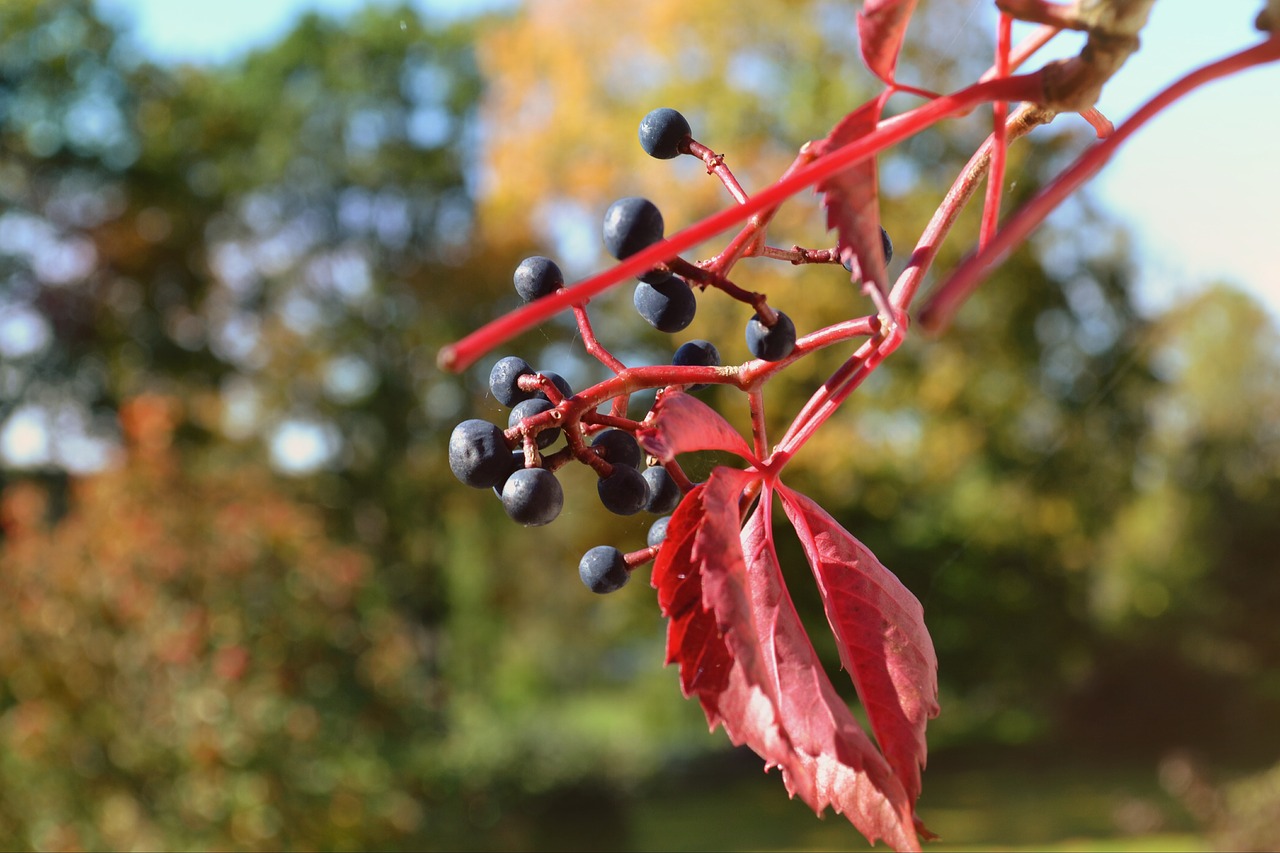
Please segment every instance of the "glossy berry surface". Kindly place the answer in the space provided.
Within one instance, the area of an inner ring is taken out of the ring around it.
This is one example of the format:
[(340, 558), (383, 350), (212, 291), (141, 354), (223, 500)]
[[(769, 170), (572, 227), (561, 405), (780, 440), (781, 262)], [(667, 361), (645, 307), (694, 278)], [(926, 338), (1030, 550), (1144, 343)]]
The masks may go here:
[(502, 503), (509, 517), (525, 526), (540, 526), (550, 523), (558, 516), (563, 506), (563, 492), (560, 484), (553, 473), (543, 468), (524, 468), (515, 472), (508, 477), (502, 491)]
[(610, 546), (598, 546), (588, 550), (579, 563), (579, 574), (582, 581), (591, 591), (600, 594), (606, 594), (622, 588), (629, 581), (630, 575), (626, 565), (624, 556), (617, 548)]
[(536, 373), (524, 359), (514, 356), (507, 356), (497, 361), (491, 370), (489, 381), (489, 388), (494, 397), (504, 406), (511, 407), (533, 396), (533, 392), (520, 389), (518, 383), (520, 376)]
[(664, 224), (661, 213), (651, 201), (637, 197), (627, 197), (614, 202), (607, 210), (604, 218), (602, 235), (605, 247), (615, 258), (622, 260), (644, 249), (663, 238)]
[(671, 516), (665, 516), (656, 519), (650, 527), (647, 534), (646, 543), (649, 547), (654, 547), (661, 544), (665, 541), (668, 527), (671, 520)]
[(449, 444), (449, 463), (454, 475), (464, 484), (477, 488), (488, 488), (500, 482), (510, 471), (511, 453), (500, 428), (484, 420), (469, 419), (456, 426), (451, 434)]
[(673, 512), (679, 504), (684, 494), (666, 469), (660, 466), (653, 466), (646, 469), (642, 474), (648, 486), (648, 498), (644, 507), (646, 511), (660, 515)]
[(752, 317), (746, 328), (746, 340), (748, 348), (754, 357), (767, 361), (778, 361), (787, 357), (794, 349), (796, 341), (796, 331), (793, 323), (787, 315), (778, 311), (777, 321), (772, 328), (766, 327), (757, 314)]
[(607, 429), (597, 434), (592, 442), (592, 447), (601, 450), (604, 459), (611, 464), (628, 466), (632, 468), (638, 468), (642, 461), (643, 455), (638, 443), (633, 435), (625, 431), (617, 429)]
[(657, 159), (672, 159), (680, 155), (679, 145), (682, 140), (691, 135), (691, 128), (686, 118), (679, 111), (669, 108), (659, 108), (650, 112), (641, 120), (638, 132), (640, 144), (646, 153)]
[(558, 265), (548, 258), (541, 256), (533, 256), (523, 260), (516, 269), (513, 278), (515, 288), (520, 297), (526, 302), (547, 296), (564, 286), (564, 277)]
[[(721, 366), (720, 355), (716, 347), (709, 341), (698, 339), (684, 343), (678, 348), (672, 358), (672, 364), (679, 366)], [(709, 387), (705, 382), (688, 386), (688, 391), (696, 392)]]
[[(513, 407), (508, 419), (508, 428), (514, 428), (523, 420), (548, 411), (556, 407), (548, 400), (541, 397), (537, 397), (521, 402)], [(553, 444), (562, 432), (559, 428), (542, 429), (537, 435), (537, 445), (541, 450)]]
[(691, 323), (696, 313), (697, 303), (691, 287), (680, 277), (669, 276), (656, 283), (640, 283), (635, 290), (633, 300), (635, 307), (642, 318), (660, 332), (671, 333), (681, 331)]
[(614, 514), (626, 516), (636, 514), (644, 508), (648, 499), (648, 484), (645, 478), (636, 468), (624, 465), (614, 465), (612, 472), (609, 476), (599, 479), (597, 485), (599, 497), (604, 507)]

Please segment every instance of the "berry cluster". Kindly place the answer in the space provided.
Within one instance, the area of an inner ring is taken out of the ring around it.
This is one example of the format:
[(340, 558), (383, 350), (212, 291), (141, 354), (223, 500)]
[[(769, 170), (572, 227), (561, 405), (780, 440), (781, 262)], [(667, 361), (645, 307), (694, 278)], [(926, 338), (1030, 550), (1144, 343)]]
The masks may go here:
[[(613, 546), (595, 546), (582, 557), (578, 570), (585, 585), (597, 594), (615, 591), (626, 583), (632, 569), (654, 558), (664, 539), (670, 515), (693, 485), (675, 462), (647, 465), (635, 433), (643, 423), (626, 418), (630, 393), (641, 388), (677, 388), (696, 393), (714, 382), (742, 384), (743, 368), (721, 368), (721, 354), (710, 341), (692, 339), (677, 348), (669, 364), (628, 369), (596, 340), (583, 304), (573, 308), (586, 349), (608, 367), (616, 376), (578, 394), (555, 372), (535, 369), (520, 356), (505, 356), (492, 365), (488, 391), (510, 411), (506, 430), (479, 418), (461, 422), (450, 435), (449, 464), (460, 481), (476, 488), (493, 488), (510, 518), (527, 527), (553, 522), (564, 506), (564, 493), (554, 471), (574, 460), (595, 470), (599, 500), (611, 512), (626, 516), (645, 511), (660, 516), (649, 529), (647, 547), (628, 555)], [(745, 333), (748, 352), (767, 367), (785, 361), (797, 348), (796, 328), (789, 316), (769, 306), (764, 295), (742, 289), (727, 278), (727, 271), (739, 257), (766, 256), (798, 263), (841, 263), (837, 250), (774, 249), (763, 244), (763, 231), (734, 257), (695, 264), (677, 256), (641, 274), (632, 299), (639, 315), (656, 330), (671, 334), (689, 327), (698, 306), (693, 287), (717, 289), (754, 309)], [(658, 160), (685, 154), (699, 157), (737, 198), (743, 194), (720, 157), (692, 138), (688, 121), (678, 112), (667, 108), (651, 111), (639, 124), (641, 148)], [(602, 238), (608, 252), (620, 261), (665, 239), (662, 212), (648, 199), (627, 196), (610, 205), (603, 219)], [(535, 255), (520, 262), (512, 277), (517, 294), (527, 303), (547, 297), (566, 287), (563, 273), (552, 259)], [(883, 235), (886, 261), (893, 252), (887, 233)], [(611, 404), (608, 415), (598, 411), (606, 403)], [(564, 437), (564, 447), (552, 449)]]

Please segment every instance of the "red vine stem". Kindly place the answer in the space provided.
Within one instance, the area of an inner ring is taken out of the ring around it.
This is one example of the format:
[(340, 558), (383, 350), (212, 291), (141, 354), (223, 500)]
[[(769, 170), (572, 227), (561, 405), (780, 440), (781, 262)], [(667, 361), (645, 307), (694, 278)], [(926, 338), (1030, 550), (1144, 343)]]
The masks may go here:
[[(741, 258), (755, 253), (762, 245), (765, 232), (780, 205), (773, 205), (750, 216), (747, 223), (721, 253), (705, 262), (704, 267), (726, 277)], [(813, 162), (815, 158), (810, 145), (806, 144), (800, 150), (796, 157), (783, 173), (779, 180), (784, 180), (801, 167)]]
[(1035, 73), (978, 83), (881, 122), (876, 132), (837, 148), (737, 205), (712, 215), (635, 254), (611, 268), (574, 285), (537, 300), (488, 323), (457, 342), (440, 349), (437, 361), (443, 369), (458, 372), (471, 365), (489, 350), (575, 304), (591, 298), (628, 277), (637, 275), (763, 210), (778, 205), (801, 190), (851, 166), (915, 134), (941, 120), (991, 100), (1035, 101), (1042, 95), (1042, 75)]
[[(619, 360), (605, 347), (599, 342), (595, 335), (585, 308), (585, 304), (579, 303), (572, 307), (585, 350), (615, 374), (625, 369), (625, 365)], [(611, 414), (616, 417), (623, 417), (626, 413), (629, 400), (627, 396), (623, 395), (614, 399), (611, 405)]]
[(774, 455), (786, 459), (808, 440), (816, 428), (830, 416), (821, 414), (829, 408), (834, 397), (843, 387), (851, 390), (850, 381), (866, 371), (867, 360), (880, 343), (881, 338), (872, 338), (861, 345), (858, 349), (814, 394), (797, 415), (779, 443)]
[[(1009, 52), (1007, 73), (1017, 70), (1036, 52), (1061, 32), (1061, 27), (1042, 25), (1034, 31)], [(979, 78), (981, 82), (1000, 76), (997, 66), (993, 66)]]
[(718, 154), (708, 147), (691, 138), (687, 138), (681, 146), (681, 150), (702, 160), (709, 175), (713, 175), (718, 178), (733, 198), (739, 203), (745, 203), (747, 195), (731, 171), (724, 163), (724, 155)]
[[(1005, 122), (1008, 114), (1008, 102), (996, 101), (993, 105), (993, 132), (992, 155), (979, 237), (979, 247), (985, 246), (997, 230), (1006, 160)], [(1012, 17), (1002, 12), (999, 17), (995, 64), (997, 76), (1002, 78), (1008, 74), (1011, 39)]]
[[(914, 299), (920, 284), (935, 258), (942, 242), (950, 231), (960, 213), (970, 200), (989, 168), (995, 136), (990, 136), (977, 150), (957, 177), (922, 234), (906, 266), (894, 286), (891, 296), (892, 303), (906, 310)], [(1035, 128), (1052, 120), (1055, 115), (1053, 111), (1028, 103), (1023, 103), (1006, 122), (1006, 141), (1011, 142), (1017, 140)]]
[(625, 369), (625, 365), (600, 343), (596, 337), (583, 304), (579, 304), (572, 306), (575, 318), (586, 352), (594, 357), (615, 374)]
[(1113, 133), (1115, 129), (1113, 124), (1095, 107), (1082, 111), (1080, 114), (1095, 130), (1098, 139), (1106, 139)]
[(994, 266), (1001, 262), (1066, 198), (1101, 169), (1128, 138), (1154, 116), (1186, 94), (1205, 84), (1236, 72), (1280, 59), (1280, 37), (1270, 37), (1266, 41), (1208, 64), (1188, 74), (1169, 86), (1146, 103), (1108, 138), (1095, 144), (1019, 210), (989, 244), (964, 260), (945, 283), (934, 293), (921, 312), (920, 321), (925, 329), (935, 332), (946, 326), (960, 305), (986, 277)]

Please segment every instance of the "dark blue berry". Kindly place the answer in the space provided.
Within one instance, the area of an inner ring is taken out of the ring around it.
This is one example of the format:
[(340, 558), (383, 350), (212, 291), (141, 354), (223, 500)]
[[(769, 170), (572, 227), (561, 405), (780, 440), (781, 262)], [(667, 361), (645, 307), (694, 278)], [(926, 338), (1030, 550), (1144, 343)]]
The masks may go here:
[(507, 356), (496, 362), (491, 370), (489, 381), (489, 388), (494, 397), (504, 406), (511, 407), (533, 396), (533, 392), (519, 388), (518, 383), (520, 376), (536, 373), (524, 359), (514, 356)]
[(618, 549), (611, 546), (598, 546), (589, 550), (582, 558), (579, 565), (579, 576), (588, 589), (598, 594), (606, 594), (622, 588), (629, 581), (630, 575), (626, 565), (624, 556)]
[(631, 433), (617, 429), (607, 429), (597, 434), (592, 442), (592, 447), (603, 451), (603, 458), (611, 464), (628, 466), (632, 468), (638, 468), (642, 461), (643, 455), (636, 439)]
[(501, 429), (492, 423), (477, 419), (468, 419), (455, 427), (449, 440), (449, 463), (454, 475), (465, 484), (477, 488), (487, 488), (493, 486), (508, 475), (511, 462), (511, 453)]
[(661, 466), (653, 466), (646, 469), (642, 474), (648, 486), (648, 497), (644, 509), (649, 512), (657, 514), (666, 514), (674, 511), (681, 501), (683, 494), (679, 487), (666, 469)]
[(668, 527), (672, 517), (670, 516), (664, 516), (655, 520), (648, 530), (646, 542), (648, 546), (653, 547), (658, 545), (665, 541)]
[[(677, 349), (672, 360), (672, 365), (683, 366), (720, 366), (721, 362), (720, 356), (715, 346), (708, 341), (699, 339), (687, 342)], [(709, 386), (705, 383), (689, 385), (688, 390), (694, 392), (702, 390)]]
[(641, 317), (660, 332), (673, 333), (685, 329), (695, 316), (697, 305), (692, 289), (682, 278), (669, 276), (657, 283), (640, 283), (635, 289), (633, 302)]
[(647, 199), (636, 197), (627, 197), (614, 202), (606, 212), (603, 225), (603, 238), (606, 248), (615, 258), (622, 260), (661, 240), (664, 232), (663, 218), (657, 207)]
[(793, 323), (787, 315), (777, 311), (777, 321), (772, 328), (765, 326), (758, 314), (753, 315), (746, 328), (746, 340), (749, 351), (757, 358), (767, 361), (778, 361), (787, 357), (793, 351), (796, 341), (796, 331)]
[(643, 509), (648, 499), (648, 484), (644, 477), (636, 468), (625, 465), (615, 464), (610, 475), (597, 480), (598, 493), (602, 503), (610, 512), (625, 516), (636, 514)]
[(563, 506), (563, 491), (555, 475), (544, 468), (524, 468), (515, 472), (507, 479), (502, 492), (502, 503), (508, 515), (517, 522), (525, 526), (540, 526), (550, 523), (558, 516)]
[[(512, 409), (507, 423), (509, 428), (514, 428), (523, 420), (550, 410), (556, 407), (548, 400), (539, 396), (519, 403)], [(537, 446), (541, 449), (546, 448), (556, 441), (562, 431), (558, 428), (542, 429), (537, 435)]]
[(672, 108), (659, 108), (648, 113), (641, 121), (639, 127), (639, 138), (642, 148), (651, 156), (658, 159), (672, 159), (680, 154), (679, 146), (682, 140), (691, 135), (690, 125), (682, 114)]
[(547, 296), (564, 286), (564, 277), (559, 267), (550, 259), (540, 256), (525, 258), (516, 268), (513, 278), (516, 291), (526, 303)]

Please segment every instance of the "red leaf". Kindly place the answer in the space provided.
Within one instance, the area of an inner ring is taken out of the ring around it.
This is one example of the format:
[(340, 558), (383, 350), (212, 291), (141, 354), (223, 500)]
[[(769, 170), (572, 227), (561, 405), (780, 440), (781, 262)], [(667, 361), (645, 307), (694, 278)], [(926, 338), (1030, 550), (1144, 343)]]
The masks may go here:
[(896, 65), (908, 22), (916, 4), (916, 0), (866, 0), (857, 17), (857, 25), (863, 59), (868, 68), (886, 84), (893, 85)]
[[(819, 183), (816, 189), (823, 194), (828, 229), (836, 229), (841, 260), (847, 263), (851, 258), (855, 258), (861, 279), (879, 284), (884, 291), (887, 287), (878, 204), (877, 171), (875, 158), (869, 157)], [(884, 100), (883, 96), (863, 105), (849, 114), (836, 125), (828, 136), (818, 144), (815, 150), (821, 156), (876, 131)]]
[[(796, 773), (800, 770), (777, 717), (776, 704), (762, 686), (765, 682), (755, 648), (748, 645), (731, 652), (723, 634), (729, 624), (750, 623), (750, 607), (743, 584), (745, 572), (739, 535), (738, 498), (753, 474), (721, 467), (714, 470), (708, 482), (687, 494), (670, 521), (667, 537), (656, 561), (651, 579), (663, 614), (669, 618), (667, 663), (679, 663), (682, 690), (687, 698), (697, 695), (712, 729), (722, 723), (733, 744), (746, 744), (766, 760), (766, 767), (789, 764)], [(706, 603), (708, 597), (719, 605), (714, 609)]]
[(866, 548), (809, 498), (779, 485), (779, 491), (787, 516), (795, 527), (819, 585), (827, 617), (836, 636), (844, 666), (849, 670), (880, 746), (913, 804), (920, 792), (920, 772), (926, 761), (925, 729), (927, 720), (937, 715), (937, 661), (918, 600)]
[(730, 452), (742, 457), (758, 467), (759, 463), (740, 434), (716, 411), (687, 393), (675, 390), (661, 392), (653, 409), (653, 420), (637, 431), (637, 438), (646, 451), (664, 462), (671, 462), (678, 454), (703, 450), (718, 450)]
[(762, 500), (744, 530), (739, 528), (739, 501), (743, 490), (757, 474), (717, 467), (706, 484), (689, 493), (674, 514), (652, 576), (664, 614), (670, 618), (667, 661), (680, 664), (681, 684), (686, 696), (697, 696), (712, 727), (722, 724), (733, 743), (750, 745), (771, 766), (780, 766), (786, 788), (820, 813), (828, 806), (845, 815), (869, 840), (884, 838), (897, 849), (919, 850), (910, 798), (887, 763), (834, 690), (815, 653), (786, 589), (766, 524), (769, 500)]
[[(833, 687), (816, 654), (784, 584), (767, 519), (769, 504), (762, 500), (742, 532), (756, 641), (769, 671), (784, 728), (805, 776), (797, 780), (783, 764), (784, 781), (792, 795), (797, 793), (820, 814), (829, 805), (846, 817), (872, 844), (881, 837), (897, 850), (919, 850), (912, 803), (897, 778)], [(730, 648), (736, 652), (739, 642), (747, 642), (745, 625), (725, 633)]]

